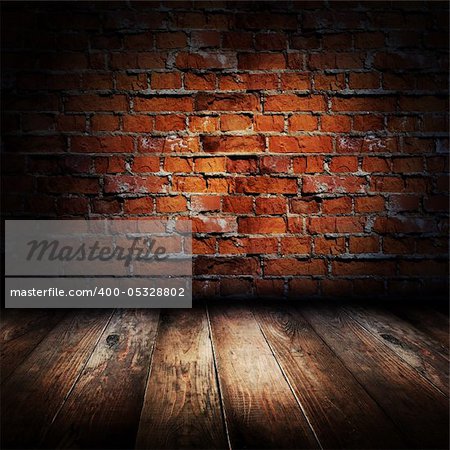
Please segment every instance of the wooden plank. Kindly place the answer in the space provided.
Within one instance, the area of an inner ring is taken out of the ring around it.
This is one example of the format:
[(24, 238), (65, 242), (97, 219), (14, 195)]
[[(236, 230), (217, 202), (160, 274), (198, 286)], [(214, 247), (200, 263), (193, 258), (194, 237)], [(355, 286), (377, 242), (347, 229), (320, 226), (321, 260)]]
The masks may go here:
[(101, 338), (69, 396), (45, 437), (42, 448), (133, 448), (135, 441), (154, 342), (158, 325), (159, 310), (120, 309), (116, 311)]
[(421, 332), (410, 324), (399, 318), (395, 315), (372, 307), (368, 308), (358, 307), (346, 307), (345, 311), (349, 314), (384, 344), (391, 348), (395, 353), (434, 385), (444, 395), (448, 395), (449, 379), (449, 357), (448, 352), (444, 352), (439, 344), (433, 339), (426, 334)]
[(0, 382), (4, 382), (13, 372), (27, 357), (49, 332), (63, 317), (64, 312), (60, 310), (9, 310), (2, 318), (2, 326), (0, 330)]
[(228, 448), (221, 411), (212, 350), (205, 308), (186, 309), (164, 311), (161, 316), (159, 330), (146, 391), (136, 443), (136, 447), (148, 449), (153, 448), (163, 449), (186, 448)]
[(103, 330), (111, 317), (111, 311), (86, 310), (71, 314), (62, 320), (45, 338), (36, 348), (30, 356), (16, 369), (14, 373), (2, 386), (1, 426), (2, 430), (2, 448), (22, 448), (35, 447), (42, 438), (82, 370), (90, 356)]
[(253, 311), (275, 355), (287, 377), (309, 420), (314, 429), (323, 448), (369, 449), (374, 448), (390, 449), (407, 447), (392, 422), (373, 399), (365, 391), (348, 370), (299, 313), (293, 307), (257, 307)]
[(417, 328), (425, 333), (429, 334), (434, 339), (439, 342), (444, 350), (448, 351), (449, 347), (449, 318), (438, 311), (424, 307), (418, 306), (405, 307), (393, 306), (392, 310), (395, 314), (413, 324)]
[(230, 305), (212, 307), (210, 311), (210, 321), (226, 420), (232, 448), (256, 448), (260, 449), (273, 448), (318, 448), (318, 443), (313, 432), (296, 399), (281, 371), (252, 313), (248, 308)]
[(328, 307), (315, 307), (306, 306), (302, 308), (302, 313), (317, 332), (342, 361), (366, 390), (391, 418), (408, 441), (410, 448), (448, 448), (448, 400), (398, 357), (392, 350), (382, 345), (355, 320), (338, 308)]

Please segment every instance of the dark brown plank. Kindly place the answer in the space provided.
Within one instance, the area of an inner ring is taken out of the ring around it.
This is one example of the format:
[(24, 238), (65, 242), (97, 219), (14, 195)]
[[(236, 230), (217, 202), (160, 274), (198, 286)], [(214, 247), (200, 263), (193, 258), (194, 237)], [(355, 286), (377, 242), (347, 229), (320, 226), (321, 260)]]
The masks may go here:
[(280, 369), (254, 317), (248, 308), (229, 305), (210, 307), (210, 321), (223, 401), (230, 440), (232, 448), (256, 448), (260, 449), (271, 448), (318, 448), (318, 443), (307, 420)]
[(135, 441), (153, 347), (157, 331), (159, 310), (120, 309), (115, 312), (77, 382), (46, 436), (43, 443), (43, 448), (133, 448)]
[(434, 309), (429, 309), (425, 307), (417, 306), (405, 307), (396, 306), (391, 308), (395, 314), (413, 324), (417, 328), (425, 333), (429, 334), (434, 339), (439, 342), (444, 349), (448, 351), (449, 347), (449, 318), (445, 315)]
[(399, 318), (394, 314), (376, 309), (372, 307), (368, 308), (358, 307), (346, 307), (345, 311), (349, 314), (384, 344), (390, 348), (401, 358), (439, 389), (444, 395), (448, 395), (449, 379), (449, 358), (448, 353), (443, 351), (440, 345), (428, 335), (421, 332), (410, 324)]
[(90, 356), (103, 330), (111, 317), (111, 311), (86, 310), (71, 314), (62, 320), (42, 341), (33, 352), (15, 371), (2, 386), (2, 405), (1, 409), (2, 431), (2, 448), (26, 448), (36, 446), (50, 425), (53, 418), (58, 411)]
[(10, 310), (3, 315), (2, 320), (2, 326), (0, 330), (0, 381), (2, 382), (8, 378), (13, 372), (26, 358), (50, 331), (62, 318), (65, 313), (60, 310), (25, 310)]
[(321, 307), (302, 307), (302, 313), (317, 332), (347, 367), (366, 390), (391, 418), (408, 441), (410, 448), (448, 448), (448, 404), (447, 399), (403, 361), (391, 350), (383, 345), (347, 314), (335, 307)]
[(254, 313), (264, 333), (305, 412), (323, 448), (370, 449), (403, 448), (407, 447), (392, 422), (355, 379), (348, 370), (299, 313), (294, 308), (268, 307), (256, 307)]
[(161, 315), (160, 325), (145, 396), (136, 444), (137, 448), (173, 449), (178, 448), (226, 448), (227, 444), (214, 366), (213, 356), (205, 307), (186, 310), (166, 310)]

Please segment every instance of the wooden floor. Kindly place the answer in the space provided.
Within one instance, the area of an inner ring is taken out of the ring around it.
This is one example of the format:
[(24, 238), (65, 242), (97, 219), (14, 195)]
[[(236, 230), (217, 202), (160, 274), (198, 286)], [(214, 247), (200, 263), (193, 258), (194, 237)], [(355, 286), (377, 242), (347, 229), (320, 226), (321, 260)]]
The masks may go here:
[(2, 357), (1, 378), (2, 448), (103, 448), (211, 449), (220, 448), (342, 448), (347, 449), (448, 448), (448, 314), (436, 308), (355, 306), (318, 303), (294, 307), (286, 303), (281, 306), (231, 303), (202, 305), (191, 310), (100, 310), (54, 311), (10, 310), (2, 313), (0, 336)]

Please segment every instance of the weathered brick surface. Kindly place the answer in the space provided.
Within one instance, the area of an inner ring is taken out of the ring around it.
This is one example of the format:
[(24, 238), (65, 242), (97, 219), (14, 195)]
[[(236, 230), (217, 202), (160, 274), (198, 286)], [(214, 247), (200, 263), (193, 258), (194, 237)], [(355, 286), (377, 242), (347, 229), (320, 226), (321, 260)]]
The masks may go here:
[(447, 280), (448, 186), (448, 11), (446, 2), (263, 2), (86, 2), (38, 3), (2, 2), (3, 135), (4, 209), (9, 217), (176, 217), (193, 219), (195, 264), (194, 290), (198, 296), (365, 296), (428, 295), (445, 293)]

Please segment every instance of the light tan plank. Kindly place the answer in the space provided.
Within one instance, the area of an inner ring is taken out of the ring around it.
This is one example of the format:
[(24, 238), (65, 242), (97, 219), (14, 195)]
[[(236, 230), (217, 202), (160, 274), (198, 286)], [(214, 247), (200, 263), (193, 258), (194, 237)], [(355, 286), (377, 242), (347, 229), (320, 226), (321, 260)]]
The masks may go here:
[(292, 307), (258, 307), (254, 308), (255, 315), (266, 337), (314, 429), (323, 448), (369, 449), (406, 448), (405, 443), (391, 421), (330, 349), (315, 332), (304, 318)]
[(271, 448), (317, 448), (318, 444), (311, 428), (278, 365), (251, 311), (244, 307), (228, 305), (210, 307), (210, 319), (220, 382), (229, 434), (232, 448), (256, 448), (260, 449)]
[(136, 444), (136, 448), (149, 449), (202, 448), (206, 449), (227, 448), (227, 444), (214, 366), (213, 356), (205, 308), (195, 308), (182, 310), (167, 310), (162, 313), (151, 369), (144, 401)]
[(357, 322), (340, 309), (332, 306), (319, 308), (315, 305), (310, 307), (304, 306), (301, 311), (315, 330), (342, 361), (366, 390), (391, 418), (408, 442), (410, 448), (448, 448), (448, 400), (391, 350), (380, 342)]
[(43, 448), (132, 448), (135, 441), (144, 394), (159, 318), (159, 310), (131, 309), (120, 309), (115, 312), (81, 375), (46, 436), (43, 444)]
[(1, 409), (2, 429), (2, 448), (25, 448), (38, 445), (50, 425), (53, 418), (67, 396), (89, 358), (111, 316), (111, 311), (86, 310), (71, 314), (60, 322), (41, 342), (27, 359), (16, 369), (14, 373), (2, 386), (2, 405)]

